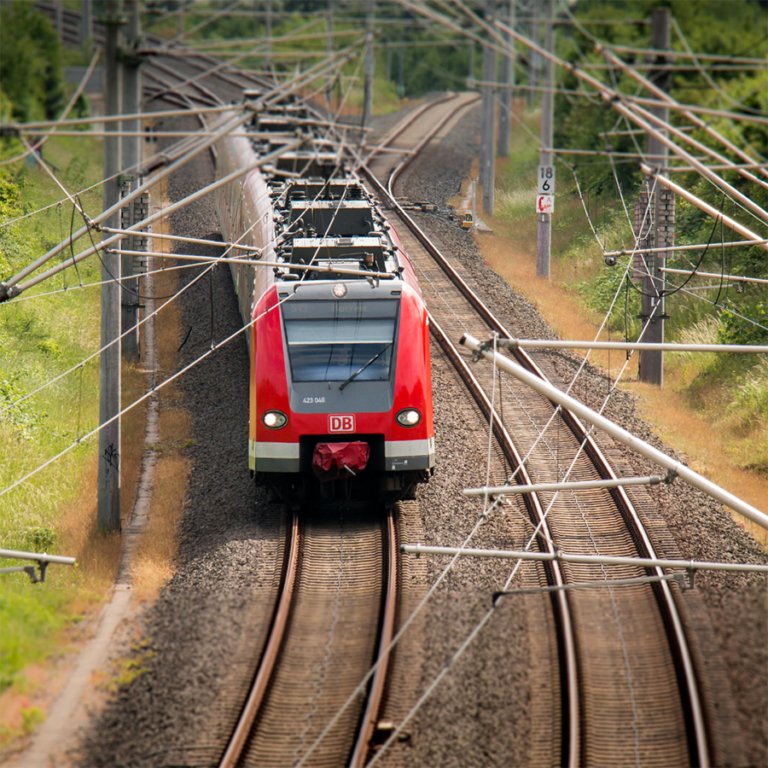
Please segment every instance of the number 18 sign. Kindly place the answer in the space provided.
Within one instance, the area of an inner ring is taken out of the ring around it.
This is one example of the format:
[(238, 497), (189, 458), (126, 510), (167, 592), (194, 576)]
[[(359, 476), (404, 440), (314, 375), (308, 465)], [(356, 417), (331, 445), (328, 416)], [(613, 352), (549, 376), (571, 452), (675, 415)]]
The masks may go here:
[(555, 172), (554, 166), (550, 165), (539, 165), (537, 198), (536, 203), (536, 212), (542, 214), (552, 214), (554, 210)]
[(540, 165), (538, 171), (538, 189), (537, 191), (539, 195), (553, 195), (555, 192), (555, 167), (551, 165)]

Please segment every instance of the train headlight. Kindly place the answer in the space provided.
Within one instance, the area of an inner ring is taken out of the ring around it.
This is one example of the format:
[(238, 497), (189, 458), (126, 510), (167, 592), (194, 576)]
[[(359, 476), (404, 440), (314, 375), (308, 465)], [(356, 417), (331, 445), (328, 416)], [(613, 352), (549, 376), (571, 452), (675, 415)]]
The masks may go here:
[(395, 418), (399, 425), (406, 427), (413, 427), (419, 424), (421, 420), (421, 415), (419, 411), (412, 408), (399, 411)]
[(288, 420), (287, 416), (281, 412), (276, 410), (272, 410), (264, 413), (262, 417), (262, 421), (265, 426), (270, 429), (279, 429), (283, 427), (287, 424)]

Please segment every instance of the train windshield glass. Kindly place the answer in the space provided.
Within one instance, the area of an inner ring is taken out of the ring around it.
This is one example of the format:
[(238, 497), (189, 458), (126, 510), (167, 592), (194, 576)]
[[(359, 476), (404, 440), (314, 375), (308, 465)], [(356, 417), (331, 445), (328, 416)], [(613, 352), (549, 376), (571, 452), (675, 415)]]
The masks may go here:
[(368, 366), (354, 377), (354, 381), (380, 381), (389, 379), (394, 346), (399, 301), (388, 299), (372, 300), (314, 301), (287, 301), (282, 306), (292, 377), (294, 382), (325, 381), (345, 381), (363, 366)]

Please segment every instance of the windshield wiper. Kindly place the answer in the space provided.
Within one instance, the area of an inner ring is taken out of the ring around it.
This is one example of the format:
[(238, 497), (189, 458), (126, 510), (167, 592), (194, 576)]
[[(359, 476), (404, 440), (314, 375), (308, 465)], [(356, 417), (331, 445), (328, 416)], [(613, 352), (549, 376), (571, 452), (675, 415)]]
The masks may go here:
[(361, 367), (353, 373), (339, 386), (339, 390), (343, 390), (347, 385), (374, 362), (394, 343), (390, 342), (381, 350)]

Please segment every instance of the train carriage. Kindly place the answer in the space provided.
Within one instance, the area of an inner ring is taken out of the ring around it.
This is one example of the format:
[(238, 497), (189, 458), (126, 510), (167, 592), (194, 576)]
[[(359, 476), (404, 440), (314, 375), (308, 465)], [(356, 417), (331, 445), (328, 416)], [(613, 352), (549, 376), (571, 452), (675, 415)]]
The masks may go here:
[[(280, 264), (276, 267), (232, 264), (233, 278), (243, 321), (253, 324), (248, 338), (251, 359), (249, 465), (258, 484), (267, 486), (273, 496), (297, 505), (313, 499), (376, 498), (390, 501), (413, 496), (416, 485), (429, 479), (435, 464), (428, 317), (412, 267), (395, 232), (362, 182), (348, 170), (340, 153), (326, 138), (318, 142), (311, 135), (301, 149), (284, 153), (273, 165), (262, 167), (220, 189), (215, 202), (225, 240), (258, 249), (257, 260)], [(293, 120), (308, 113), (292, 103), (254, 120), (254, 138), (239, 136), (224, 138), (218, 145), (217, 174), (222, 177), (295, 138)]]

